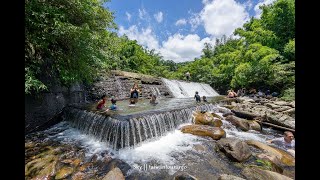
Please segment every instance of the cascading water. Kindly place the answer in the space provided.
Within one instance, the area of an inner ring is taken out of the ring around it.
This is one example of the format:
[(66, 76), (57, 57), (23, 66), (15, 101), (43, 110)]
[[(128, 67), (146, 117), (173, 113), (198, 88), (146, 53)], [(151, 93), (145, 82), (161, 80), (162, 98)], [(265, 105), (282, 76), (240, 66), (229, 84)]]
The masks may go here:
[(72, 126), (102, 142), (106, 142), (114, 149), (120, 149), (122, 148), (136, 146), (140, 143), (149, 139), (154, 139), (165, 135), (169, 132), (174, 131), (180, 124), (187, 123), (191, 123), (192, 117), (192, 113), (194, 110), (207, 111), (213, 111), (216, 107), (211, 104), (204, 104), (198, 106), (179, 109), (171, 111), (160, 112), (138, 115), (135, 117), (109, 117), (88, 111), (70, 107), (66, 108), (64, 112), (65, 114), (65, 120), (69, 121)]
[(204, 96), (211, 97), (220, 95), (210, 86), (210, 85), (202, 83), (189, 82), (174, 80), (170, 80), (163, 78), (162, 79), (162, 80), (167, 87), (172, 93), (174, 97), (179, 98), (194, 97), (196, 91), (198, 91), (198, 92), (201, 97)]

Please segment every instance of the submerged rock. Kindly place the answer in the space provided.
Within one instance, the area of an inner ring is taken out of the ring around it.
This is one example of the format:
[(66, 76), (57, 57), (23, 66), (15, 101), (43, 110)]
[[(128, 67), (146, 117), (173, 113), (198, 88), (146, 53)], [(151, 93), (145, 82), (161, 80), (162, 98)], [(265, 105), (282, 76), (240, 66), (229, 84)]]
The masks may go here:
[(246, 179), (251, 180), (292, 180), (292, 179), (286, 176), (282, 175), (278, 173), (267, 170), (264, 170), (257, 167), (245, 167), (241, 173), (242, 175), (246, 177)]
[(235, 161), (242, 162), (248, 159), (252, 154), (250, 150), (248, 145), (244, 142), (238, 139), (234, 138), (224, 138), (219, 140), (218, 139), (217, 144), (216, 144), (220, 151), (224, 152), (228, 158), (229, 157), (231, 160)]
[(182, 127), (181, 130), (183, 133), (187, 133), (195, 135), (204, 136), (208, 136), (215, 140), (217, 140), (221, 138), (226, 137), (226, 133), (222, 128), (218, 127), (212, 127), (205, 125), (187, 125)]

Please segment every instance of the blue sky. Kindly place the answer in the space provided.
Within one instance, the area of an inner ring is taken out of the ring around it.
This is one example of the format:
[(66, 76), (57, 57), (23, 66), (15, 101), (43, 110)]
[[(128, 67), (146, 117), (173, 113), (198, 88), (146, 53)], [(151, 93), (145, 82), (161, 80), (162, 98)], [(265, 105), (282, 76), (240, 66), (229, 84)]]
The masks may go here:
[(253, 16), (259, 18), (261, 11), (258, 9), (259, 5), (272, 3), (275, 0), (112, 0), (104, 5), (115, 14), (115, 22), (119, 28), (117, 32), (120, 36), (126, 34), (131, 39), (137, 40), (138, 43), (149, 49), (154, 49), (163, 56), (164, 59), (179, 62), (190, 61), (200, 56), (205, 42), (211, 43), (214, 46), (215, 39), (224, 35), (231, 36), (235, 28), (240, 27)]

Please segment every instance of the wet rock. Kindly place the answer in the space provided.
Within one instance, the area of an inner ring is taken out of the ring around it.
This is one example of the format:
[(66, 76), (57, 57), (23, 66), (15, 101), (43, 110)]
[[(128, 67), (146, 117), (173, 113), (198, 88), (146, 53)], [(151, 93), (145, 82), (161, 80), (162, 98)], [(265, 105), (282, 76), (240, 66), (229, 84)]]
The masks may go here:
[(223, 119), (224, 118), (219, 115), (215, 113), (211, 113), (212, 116), (219, 119)]
[(218, 119), (214, 119), (212, 122), (212, 126), (215, 127), (221, 127), (223, 124), (222, 120)]
[(67, 177), (73, 172), (73, 168), (71, 167), (64, 167), (60, 169), (56, 174), (55, 179), (62, 179)]
[(278, 173), (282, 174), (291, 178), (294, 178), (295, 176), (295, 167), (293, 166), (287, 166), (280, 161), (279, 157), (269, 153), (260, 153), (262, 154), (258, 154), (257, 157), (258, 158), (262, 160), (270, 162), (271, 166), (271, 170)]
[(245, 179), (235, 176), (227, 174), (221, 174), (218, 179), (219, 180), (245, 180)]
[(248, 159), (252, 154), (247, 144), (244, 142), (238, 139), (234, 138), (224, 138), (219, 140), (218, 139), (217, 144), (216, 144), (220, 151), (224, 152), (228, 158), (229, 157), (232, 161), (242, 162)]
[(267, 103), (264, 105), (272, 109), (277, 109), (281, 107), (281, 106), (273, 104), (274, 103)]
[(292, 180), (292, 179), (286, 176), (282, 175), (278, 173), (267, 170), (264, 170), (257, 167), (245, 167), (241, 173), (242, 175), (246, 177), (246, 179), (251, 180)]
[(227, 113), (223, 113), (223, 117), (226, 117), (230, 115), (236, 115), (232, 112), (225, 112)]
[(262, 128), (260, 124), (256, 121), (252, 120), (248, 120), (247, 122), (249, 123), (249, 129), (251, 130), (262, 131)]
[(97, 175), (102, 176), (104, 176), (106, 173), (115, 168), (119, 168), (124, 175), (125, 176), (126, 176), (128, 172), (131, 168), (131, 166), (125, 162), (119, 159), (113, 159), (109, 162), (111, 163), (105, 164), (105, 166), (101, 167), (101, 169), (98, 173), (97, 171)]
[(226, 133), (225, 132), (222, 128), (218, 127), (213, 127), (205, 125), (187, 125), (182, 127), (181, 130), (183, 133), (187, 133), (195, 135), (204, 136), (208, 136), (215, 140), (217, 140), (221, 138), (226, 137)]
[(263, 150), (273, 155), (274, 155), (279, 158), (281, 162), (288, 166), (294, 166), (295, 164), (295, 160), (293, 156), (292, 156), (287, 152), (286, 152), (283, 150), (272, 147), (266, 144), (262, 143), (258, 141), (252, 140), (246, 140), (245, 142), (249, 145), (250, 145)]
[(198, 111), (194, 112), (194, 120), (195, 124), (211, 125), (211, 124), (214, 119), (213, 115), (212, 114), (208, 112), (202, 113)]
[(197, 178), (185, 172), (177, 172), (173, 175), (175, 176), (174, 179), (175, 180), (197, 180)]
[(114, 168), (106, 174), (102, 180), (125, 180), (125, 178), (123, 174), (119, 168), (116, 167)]
[(248, 124), (247, 120), (240, 118), (230, 115), (232, 116), (228, 116), (224, 119), (230, 122), (235, 126), (244, 131), (248, 131), (250, 129), (249, 122)]
[(25, 176), (37, 177), (39, 178), (40, 177), (53, 176), (55, 173), (56, 172), (55, 167), (57, 163), (58, 159), (58, 157), (52, 153), (54, 153), (54, 152), (52, 148), (51, 149), (40, 154), (36, 156), (35, 156), (34, 160), (33, 160), (29, 162), (25, 165)]
[(280, 106), (290, 106), (291, 104), (291, 103), (284, 101), (274, 101), (273, 103)]
[(275, 111), (280, 112), (287, 111), (285, 110), (294, 109), (291, 107), (287, 106), (283, 106), (277, 109), (275, 109)]
[(85, 174), (86, 173), (79, 172), (75, 173), (72, 177), (72, 180), (84, 180), (85, 178)]

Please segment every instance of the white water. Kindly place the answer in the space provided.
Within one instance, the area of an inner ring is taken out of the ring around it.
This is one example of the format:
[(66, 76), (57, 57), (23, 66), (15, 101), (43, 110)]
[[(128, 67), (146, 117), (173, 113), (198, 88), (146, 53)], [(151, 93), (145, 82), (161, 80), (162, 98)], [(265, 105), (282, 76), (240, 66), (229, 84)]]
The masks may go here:
[(217, 96), (219, 95), (210, 85), (202, 83), (189, 82), (174, 80), (170, 80), (163, 78), (162, 79), (162, 80), (175, 97), (178, 98), (194, 97), (196, 91), (198, 91), (198, 92), (201, 97), (204, 96), (210, 97)]

